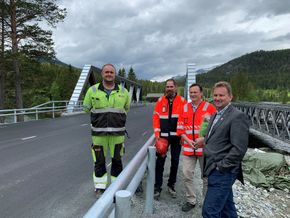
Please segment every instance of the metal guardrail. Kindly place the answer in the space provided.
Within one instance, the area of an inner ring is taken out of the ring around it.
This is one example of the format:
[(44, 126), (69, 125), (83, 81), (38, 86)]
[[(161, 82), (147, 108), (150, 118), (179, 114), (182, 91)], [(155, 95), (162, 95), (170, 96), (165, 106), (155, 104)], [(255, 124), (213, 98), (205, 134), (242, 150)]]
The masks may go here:
[(152, 135), (135, 156), (125, 168), (117, 178), (106, 190), (102, 195), (94, 204), (84, 216), (84, 218), (99, 218), (108, 217), (126, 218), (130, 217), (130, 200), (132, 196), (135, 192), (143, 177), (147, 168), (146, 194), (145, 209), (145, 213), (149, 214), (153, 214), (154, 183), (155, 179), (155, 165), (156, 149), (152, 146), (154, 142), (154, 135)]
[(261, 132), (288, 143), (290, 143), (290, 105), (270, 103), (261, 103), (257, 104), (257, 103), (240, 102), (238, 103), (233, 103), (234, 106), (248, 115), (251, 121), (251, 128)]
[[(76, 112), (81, 112), (83, 109), (83, 101), (78, 101), (74, 102), (70, 101), (50, 101), (30, 108), (16, 109), (10, 109), (0, 110), (0, 125), (3, 124), (17, 123), (19, 119), (17, 118), (20, 116), (24, 116), (24, 121), (38, 120), (44, 118), (54, 118), (63, 114), (70, 114)], [(138, 102), (133, 102), (131, 103), (131, 107), (135, 107), (142, 106), (146, 105), (146, 102), (140, 102), (142, 101)]]
[[(50, 101), (45, 103), (35, 106), (31, 108), (16, 109), (12, 109), (0, 110), (0, 124), (3, 123), (1, 124), (17, 123), (18, 121), (18, 117), (20, 116), (24, 116), (24, 121), (37, 120), (44, 118), (50, 117), (55, 118), (55, 117), (67, 112), (67, 108), (69, 101)], [(82, 111), (83, 107), (82, 105), (82, 101), (76, 101), (78, 102), (74, 102), (75, 106), (74, 112), (75, 111)]]

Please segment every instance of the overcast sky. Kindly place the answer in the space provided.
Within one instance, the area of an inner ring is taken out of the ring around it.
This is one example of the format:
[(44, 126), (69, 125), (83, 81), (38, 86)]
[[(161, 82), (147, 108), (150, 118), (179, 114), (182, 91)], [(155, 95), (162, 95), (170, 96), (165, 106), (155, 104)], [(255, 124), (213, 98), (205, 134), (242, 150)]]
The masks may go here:
[(67, 9), (68, 14), (63, 23), (60, 23), (54, 31), (53, 37), (57, 54), (57, 58), (66, 63), (80, 68), (87, 63), (99, 67), (108, 62), (115, 64), (117, 68), (124, 67), (127, 71), (131, 65), (134, 69), (138, 79), (148, 79), (163, 80), (173, 76), (186, 74), (186, 63), (195, 63), (197, 69), (214, 66), (225, 63), (236, 57), (258, 50), (272, 50), (290, 48), (290, 0), (284, 0), (146, 0), (61, 0), (59, 4)]

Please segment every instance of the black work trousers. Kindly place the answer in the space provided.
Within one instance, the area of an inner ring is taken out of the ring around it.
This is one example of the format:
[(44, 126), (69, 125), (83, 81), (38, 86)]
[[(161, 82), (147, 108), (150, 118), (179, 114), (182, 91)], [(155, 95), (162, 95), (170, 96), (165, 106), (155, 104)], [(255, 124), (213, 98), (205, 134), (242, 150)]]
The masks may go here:
[[(173, 138), (168, 138), (171, 156), (171, 160), (170, 175), (168, 181), (167, 186), (174, 187), (176, 180), (179, 162), (180, 153), (181, 151), (180, 138), (176, 137), (171, 137)], [(162, 190), (163, 178), (164, 167), (167, 155), (163, 157), (157, 152), (156, 151), (156, 156), (157, 156), (156, 160), (155, 177), (155, 190), (160, 191)]]
[[(98, 145), (93, 145), (92, 149), (94, 150), (95, 159), (94, 168), (95, 176), (97, 177), (101, 177), (107, 172), (106, 168), (106, 164), (105, 157), (103, 150), (103, 147)], [(115, 147), (114, 153), (114, 157), (112, 158), (111, 175), (115, 177), (116, 177), (120, 174), (123, 169), (121, 155), (122, 144), (116, 144)]]

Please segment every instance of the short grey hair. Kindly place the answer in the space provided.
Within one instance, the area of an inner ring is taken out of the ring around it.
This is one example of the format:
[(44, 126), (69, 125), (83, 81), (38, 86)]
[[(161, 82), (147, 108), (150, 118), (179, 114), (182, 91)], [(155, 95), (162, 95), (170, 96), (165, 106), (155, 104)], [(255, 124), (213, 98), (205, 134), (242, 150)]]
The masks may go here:
[(216, 85), (213, 86), (213, 90), (216, 88), (222, 87), (226, 88), (229, 95), (232, 96), (233, 96), (232, 91), (232, 89), (230, 83), (229, 83), (225, 81), (220, 81), (214, 84)]
[(114, 68), (115, 72), (116, 73), (117, 73), (116, 69), (114, 65), (110, 63), (107, 63), (103, 65), (101, 70), (103, 73), (103, 69), (107, 66), (110, 66)]

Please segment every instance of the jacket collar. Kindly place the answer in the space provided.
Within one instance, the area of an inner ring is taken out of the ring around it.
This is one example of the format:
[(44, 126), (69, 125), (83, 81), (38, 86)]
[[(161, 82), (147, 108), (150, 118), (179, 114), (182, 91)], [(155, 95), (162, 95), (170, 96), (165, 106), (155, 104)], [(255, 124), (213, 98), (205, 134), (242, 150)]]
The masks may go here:
[(231, 111), (235, 108), (231, 105), (228, 105), (227, 107), (221, 116), (218, 120), (217, 122), (212, 128), (210, 135), (208, 135), (214, 120), (216, 116), (217, 112), (212, 116), (209, 122), (209, 123), (206, 135), (206, 140), (207, 142), (209, 138), (213, 135), (215, 131), (224, 121), (225, 120), (228, 118), (228, 114), (232, 112)]
[[(104, 91), (105, 89), (102, 83), (102, 81), (98, 87), (98, 89)], [(117, 83), (115, 83), (115, 88), (114, 86), (113, 90), (119, 90), (119, 87)]]

